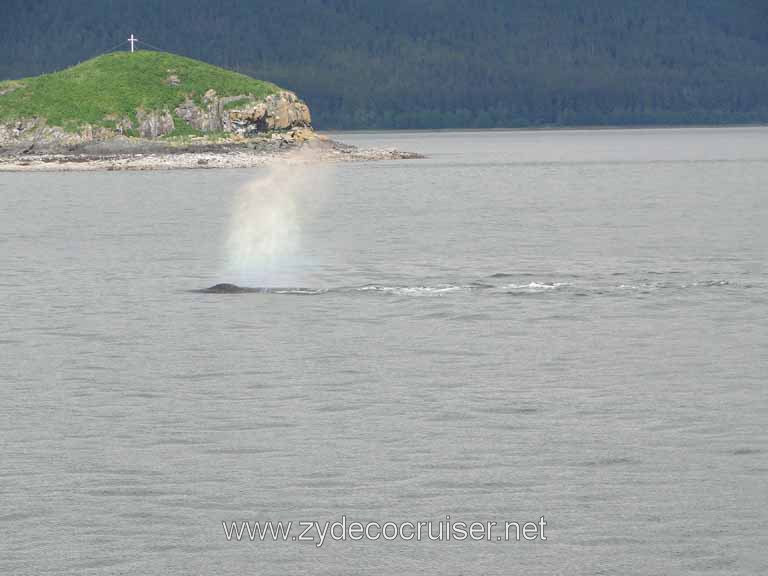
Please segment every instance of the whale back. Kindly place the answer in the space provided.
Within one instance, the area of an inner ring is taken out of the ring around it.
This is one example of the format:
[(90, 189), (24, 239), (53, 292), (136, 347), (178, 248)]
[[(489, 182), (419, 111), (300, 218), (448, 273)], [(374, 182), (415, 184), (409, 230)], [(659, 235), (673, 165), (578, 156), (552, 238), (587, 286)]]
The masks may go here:
[(239, 293), (249, 291), (235, 284), (229, 283), (220, 283), (203, 290), (203, 292), (212, 293)]

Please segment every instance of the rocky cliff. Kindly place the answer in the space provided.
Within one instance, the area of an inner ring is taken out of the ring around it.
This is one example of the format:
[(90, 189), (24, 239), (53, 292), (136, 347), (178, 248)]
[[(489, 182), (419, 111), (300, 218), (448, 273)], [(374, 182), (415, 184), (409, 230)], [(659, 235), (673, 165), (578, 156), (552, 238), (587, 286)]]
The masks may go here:
[(221, 97), (213, 89), (209, 89), (198, 104), (189, 96), (176, 109), (147, 110), (141, 107), (135, 111), (135, 122), (128, 117), (113, 116), (105, 119), (114, 122), (113, 129), (86, 124), (77, 131), (66, 131), (59, 127), (49, 125), (46, 119), (41, 117), (23, 118), (0, 124), (0, 144), (16, 143), (20, 144), (45, 141), (50, 143), (75, 144), (107, 139), (115, 136), (136, 133), (139, 137), (151, 139), (173, 134), (183, 123), (200, 133), (228, 133), (245, 137), (252, 137), (271, 132), (294, 132), (298, 129), (311, 129), (311, 116), (308, 106), (292, 92), (284, 91), (259, 99), (247, 94)]
[(201, 105), (196, 104), (192, 99), (188, 98), (174, 110), (176, 115), (195, 129), (205, 132), (228, 132), (250, 137), (262, 132), (289, 130), (295, 128), (311, 128), (311, 118), (309, 108), (293, 92), (283, 91), (260, 100), (247, 95), (219, 97), (214, 89), (206, 91)]

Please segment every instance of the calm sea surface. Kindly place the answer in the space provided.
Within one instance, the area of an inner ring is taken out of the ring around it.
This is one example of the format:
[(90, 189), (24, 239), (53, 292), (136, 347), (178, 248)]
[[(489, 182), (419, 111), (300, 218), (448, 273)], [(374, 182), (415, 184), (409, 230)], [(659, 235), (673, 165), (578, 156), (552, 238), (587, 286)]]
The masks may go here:
[[(398, 133), (338, 134), (346, 142), (423, 152), (429, 159), (274, 170), (0, 175), (0, 574), (136, 575), (304, 574), (757, 575), (768, 569), (768, 129), (692, 129), (685, 130)], [(227, 542), (221, 521), (338, 521), (355, 521), (536, 521), (544, 515), (546, 541), (524, 542), (310, 542)], [(204, 294), (193, 292), (221, 281), (274, 289), (266, 294)]]

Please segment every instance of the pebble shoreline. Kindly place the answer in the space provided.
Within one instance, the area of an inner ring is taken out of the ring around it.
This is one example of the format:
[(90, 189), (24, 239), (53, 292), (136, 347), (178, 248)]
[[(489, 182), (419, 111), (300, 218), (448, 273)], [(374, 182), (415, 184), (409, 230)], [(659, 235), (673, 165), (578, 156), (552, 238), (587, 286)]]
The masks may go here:
[(419, 154), (391, 149), (363, 149), (327, 140), (322, 146), (308, 144), (287, 146), (278, 150), (263, 150), (243, 148), (230, 148), (222, 146), (220, 150), (210, 147), (198, 150), (173, 150), (138, 153), (91, 154), (85, 153), (20, 153), (0, 155), (0, 172), (128, 171), (231, 168), (247, 168), (261, 166), (277, 161), (285, 161), (297, 163), (328, 162), (357, 162), (424, 158)]

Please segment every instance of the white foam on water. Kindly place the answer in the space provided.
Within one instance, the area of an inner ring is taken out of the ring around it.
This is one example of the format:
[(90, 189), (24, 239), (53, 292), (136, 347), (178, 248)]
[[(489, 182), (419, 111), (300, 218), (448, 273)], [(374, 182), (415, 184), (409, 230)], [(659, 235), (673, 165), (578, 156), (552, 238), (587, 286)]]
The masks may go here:
[(356, 292), (378, 292), (394, 294), (412, 295), (431, 294), (436, 294), (460, 291), (466, 288), (461, 286), (453, 285), (423, 286), (397, 286), (375, 285), (368, 285), (355, 288)]
[(509, 290), (528, 291), (533, 292), (553, 290), (561, 287), (571, 285), (568, 283), (552, 283), (531, 282), (527, 283), (513, 283), (498, 287), (503, 290)]

